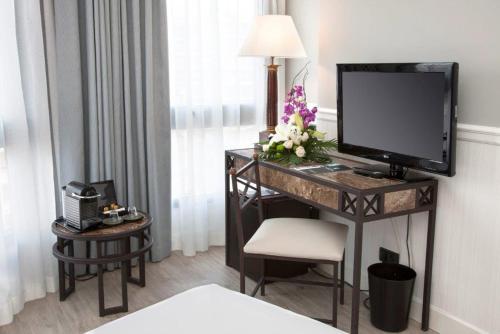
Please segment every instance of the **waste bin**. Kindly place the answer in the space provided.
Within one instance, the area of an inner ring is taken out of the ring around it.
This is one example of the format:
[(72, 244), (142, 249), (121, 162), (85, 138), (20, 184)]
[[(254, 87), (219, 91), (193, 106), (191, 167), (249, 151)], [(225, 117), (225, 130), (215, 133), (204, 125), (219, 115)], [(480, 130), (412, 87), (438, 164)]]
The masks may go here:
[(412, 298), (416, 272), (409, 267), (400, 264), (382, 263), (376, 263), (368, 267), (370, 304), (371, 322), (376, 328), (390, 332), (399, 332), (407, 329), (410, 307)]

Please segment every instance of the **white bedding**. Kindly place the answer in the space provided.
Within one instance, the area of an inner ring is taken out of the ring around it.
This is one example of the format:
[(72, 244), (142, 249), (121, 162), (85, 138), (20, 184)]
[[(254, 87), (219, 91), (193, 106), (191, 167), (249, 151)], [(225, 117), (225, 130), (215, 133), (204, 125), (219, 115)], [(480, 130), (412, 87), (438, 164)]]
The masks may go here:
[(119, 319), (108, 323), (89, 332), (86, 334), (141, 334), (160, 333), (185, 334), (189, 333), (220, 334), (254, 334), (277, 333), (300, 334), (333, 334), (346, 333), (330, 326), (257, 299), (227, 289), (214, 284), (191, 289)]

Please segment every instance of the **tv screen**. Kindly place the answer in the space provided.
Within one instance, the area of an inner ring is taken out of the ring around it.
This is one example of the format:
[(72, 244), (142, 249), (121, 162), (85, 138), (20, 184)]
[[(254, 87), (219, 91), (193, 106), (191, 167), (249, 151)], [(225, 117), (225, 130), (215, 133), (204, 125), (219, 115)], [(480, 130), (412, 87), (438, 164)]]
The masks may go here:
[(343, 64), (338, 66), (339, 151), (377, 160), (448, 175), (454, 174), (453, 141), (455, 116), (453, 110), (455, 104), (452, 98), (455, 93), (453, 88), (456, 83), (456, 74), (453, 75), (452, 67), (441, 64)]
[(445, 85), (444, 73), (387, 73), (365, 72), (349, 72), (343, 75), (343, 125), (344, 143), (362, 146), (439, 161), (443, 161), (443, 105)]

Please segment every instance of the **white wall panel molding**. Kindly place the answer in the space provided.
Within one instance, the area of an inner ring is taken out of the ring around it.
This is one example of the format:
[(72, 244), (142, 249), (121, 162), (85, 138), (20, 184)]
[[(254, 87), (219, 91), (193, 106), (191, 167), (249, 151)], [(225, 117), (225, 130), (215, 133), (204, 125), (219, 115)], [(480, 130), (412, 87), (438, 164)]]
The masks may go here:
[[(469, 124), (458, 123), (457, 128), (457, 140), (462, 141), (473, 142), (483, 144), (500, 146), (500, 127), (493, 127)], [(337, 113), (336, 109), (326, 108), (317, 108), (319, 109), (317, 118), (319, 123), (323, 124), (325, 122), (337, 123)]]
[(478, 143), (483, 144), (500, 146), (500, 128), (496, 127), (492, 127), (476, 125), (466, 124), (459, 123), (457, 127), (458, 131), (457, 139), (461, 141), (465, 141)]
[[(496, 264), (500, 263), (500, 217), (498, 210), (500, 199), (500, 128), (465, 124), (458, 124), (457, 143), (456, 175), (452, 177), (435, 176), (439, 181), (439, 187), (431, 307), (430, 327), (440, 333), (466, 334), (471, 333), (500, 333), (500, 319), (498, 315), (498, 306), (500, 302), (500, 267)], [(405, 239), (406, 227), (406, 217), (399, 217), (365, 225), (362, 268), (362, 289), (368, 288), (366, 270), (371, 263), (378, 262), (378, 247), (383, 246), (399, 253), (401, 264), (407, 264)], [(417, 271), (417, 278), (410, 317), (420, 322), (421, 317), (421, 301), (423, 289), (423, 276), (425, 260), (425, 241), (427, 222), (427, 213), (413, 214), (410, 241), (412, 267)], [(326, 131), (329, 137), (336, 137), (337, 127), (337, 115), (334, 109), (318, 108), (317, 123), (319, 131)], [(346, 247), (346, 281), (352, 282), (353, 225), (342, 218), (323, 212), (321, 217), (349, 225), (350, 230)]]

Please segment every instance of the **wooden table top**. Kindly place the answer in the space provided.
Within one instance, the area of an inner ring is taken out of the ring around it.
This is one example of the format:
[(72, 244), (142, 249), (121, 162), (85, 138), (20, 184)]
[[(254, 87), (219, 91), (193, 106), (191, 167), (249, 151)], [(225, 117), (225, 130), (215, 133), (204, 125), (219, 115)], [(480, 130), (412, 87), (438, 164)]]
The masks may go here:
[(100, 225), (99, 227), (91, 230), (79, 233), (75, 233), (54, 222), (52, 225), (52, 230), (54, 234), (64, 239), (83, 240), (111, 240), (135, 234), (147, 228), (151, 225), (152, 221), (151, 217), (143, 212), (144, 217), (142, 220), (134, 222), (128, 222), (113, 226)]

